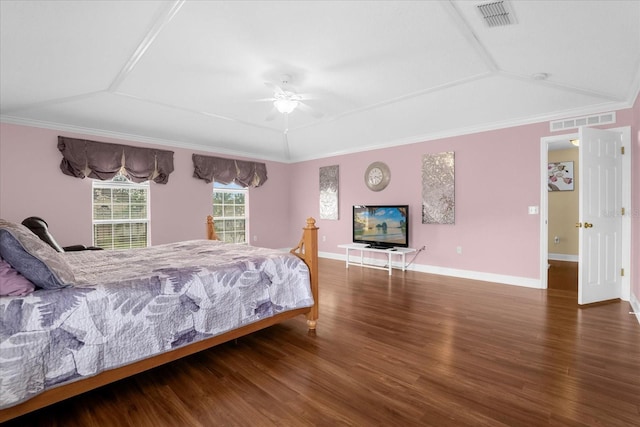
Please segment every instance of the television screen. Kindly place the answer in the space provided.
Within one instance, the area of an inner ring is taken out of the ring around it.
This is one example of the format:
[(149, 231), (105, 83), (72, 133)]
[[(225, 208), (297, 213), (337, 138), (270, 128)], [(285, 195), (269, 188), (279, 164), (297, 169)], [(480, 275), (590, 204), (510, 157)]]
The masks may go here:
[(408, 247), (409, 239), (408, 205), (353, 205), (353, 242), (366, 244), (373, 248), (379, 248), (384, 249), (396, 247)]

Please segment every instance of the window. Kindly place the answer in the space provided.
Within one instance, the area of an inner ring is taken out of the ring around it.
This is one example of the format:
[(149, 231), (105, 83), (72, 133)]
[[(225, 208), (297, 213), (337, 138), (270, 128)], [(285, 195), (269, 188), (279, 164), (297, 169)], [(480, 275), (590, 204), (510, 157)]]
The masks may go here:
[(123, 175), (117, 175), (110, 181), (93, 180), (93, 245), (108, 249), (125, 249), (146, 247), (149, 243), (149, 183), (134, 183), (130, 181)]
[(247, 230), (248, 222), (247, 211), (248, 193), (247, 189), (233, 183), (226, 185), (214, 182), (213, 191), (213, 214), (216, 233), (221, 241), (232, 243), (247, 243)]

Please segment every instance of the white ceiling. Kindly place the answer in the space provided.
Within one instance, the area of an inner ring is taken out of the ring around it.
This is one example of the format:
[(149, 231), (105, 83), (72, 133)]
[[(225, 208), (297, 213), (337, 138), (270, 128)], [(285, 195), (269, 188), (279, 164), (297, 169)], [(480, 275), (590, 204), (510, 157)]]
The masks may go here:
[[(0, 6), (0, 119), (4, 122), (39, 126), (285, 162), (312, 159), (515, 125), (631, 107), (640, 87), (640, 0), (614, 1), (511, 1), (515, 25), (488, 28), (477, 10), (478, 1), (0, 1)], [(264, 83), (279, 84), (283, 74), (291, 75), (290, 84), (322, 118), (298, 109), (289, 116), (286, 139), (284, 115), (266, 121), (272, 110), (272, 89)], [(547, 73), (547, 80), (535, 79), (535, 73)]]

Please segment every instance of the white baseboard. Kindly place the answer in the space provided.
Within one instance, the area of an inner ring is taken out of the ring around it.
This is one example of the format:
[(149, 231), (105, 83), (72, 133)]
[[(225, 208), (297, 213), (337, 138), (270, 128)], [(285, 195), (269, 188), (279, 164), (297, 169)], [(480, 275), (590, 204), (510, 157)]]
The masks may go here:
[(578, 262), (578, 255), (561, 254), (553, 253), (549, 253), (548, 255), (548, 259), (550, 260), (561, 261)]
[[(412, 264), (407, 267), (407, 270), (454, 277), (476, 280), (503, 284), (541, 289), (541, 281), (538, 279), (504, 275), (449, 268), (419, 264)], [(347, 262), (344, 254), (321, 252), (318, 257), (333, 259)], [(386, 264), (386, 260), (378, 259), (371, 259), (365, 258), (363, 262), (375, 265), (382, 265)], [(410, 262), (411, 257), (408, 257), (407, 262)]]
[(345, 262), (345, 256), (344, 254), (340, 254), (328, 252), (319, 252), (319, 254), (318, 254), (320, 258), (324, 258), (338, 260)]
[(446, 268), (436, 266), (422, 265), (415, 265), (408, 268), (409, 270), (413, 270), (428, 273), (475, 280), (511, 285), (532, 288), (541, 289), (541, 281), (538, 279), (515, 276), (504, 275), (466, 270)]

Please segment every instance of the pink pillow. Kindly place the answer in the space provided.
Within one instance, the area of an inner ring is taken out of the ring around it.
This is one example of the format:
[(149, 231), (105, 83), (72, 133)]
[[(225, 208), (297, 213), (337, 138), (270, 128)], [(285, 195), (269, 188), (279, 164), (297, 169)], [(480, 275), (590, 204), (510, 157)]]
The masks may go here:
[(24, 296), (32, 293), (35, 289), (35, 285), (32, 283), (17, 271), (7, 262), (4, 259), (0, 258), (0, 296)]

